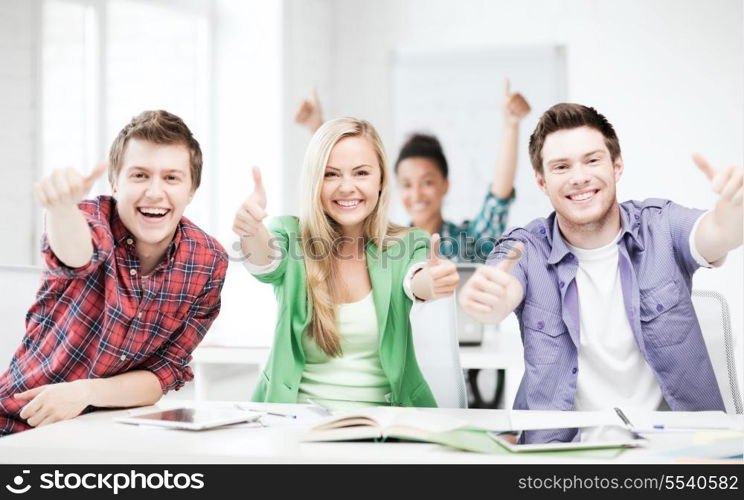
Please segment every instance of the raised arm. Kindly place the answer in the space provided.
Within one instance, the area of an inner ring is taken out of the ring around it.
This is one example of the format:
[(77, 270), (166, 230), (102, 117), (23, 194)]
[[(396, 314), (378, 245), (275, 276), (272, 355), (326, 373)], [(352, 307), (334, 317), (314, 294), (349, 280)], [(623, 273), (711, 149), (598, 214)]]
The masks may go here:
[(265, 189), (262, 183), (259, 167), (253, 167), (254, 190), (238, 209), (234, 221), (233, 230), (240, 238), (242, 253), (252, 265), (263, 266), (270, 264), (275, 258), (279, 257), (271, 244), (273, 237), (262, 222), (267, 216), (265, 209), (267, 205)]
[(34, 194), (38, 204), (46, 209), (46, 234), (51, 249), (55, 256), (65, 265), (72, 268), (77, 268), (86, 265), (91, 259), (94, 251), (92, 242), (90, 229), (83, 214), (78, 207), (78, 203), (87, 195), (97, 178), (107, 169), (107, 163), (100, 163), (88, 176), (84, 176), (73, 168), (57, 169), (50, 175), (44, 178), (34, 186)]
[(294, 114), (294, 119), (295, 123), (307, 127), (313, 134), (323, 124), (322, 111), (318, 97), (317, 90), (313, 88), (311, 99), (304, 99)]
[(497, 197), (503, 199), (509, 198), (513, 190), (517, 164), (517, 156), (519, 136), (519, 125), (521, 121), (530, 111), (530, 106), (520, 93), (511, 93), (508, 78), (505, 83), (503, 106), (504, 119), (501, 140), (497, 158), (494, 176), (491, 187), (491, 192)]
[(707, 176), (719, 198), (713, 210), (704, 215), (697, 229), (695, 236), (695, 246), (702, 257), (709, 263), (713, 263), (721, 259), (731, 250), (741, 245), (744, 231), (744, 215), (742, 202), (744, 171), (741, 167), (731, 166), (717, 170), (711, 167), (701, 154), (693, 154), (693, 160), (703, 173)]

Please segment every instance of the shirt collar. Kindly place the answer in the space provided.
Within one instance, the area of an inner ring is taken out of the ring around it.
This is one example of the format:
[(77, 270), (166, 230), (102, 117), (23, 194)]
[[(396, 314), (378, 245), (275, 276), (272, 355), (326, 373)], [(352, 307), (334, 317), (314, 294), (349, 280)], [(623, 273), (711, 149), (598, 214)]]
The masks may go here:
[[(636, 213), (631, 213), (629, 208), (619, 203), (621, 227), (619, 241), (624, 240), (626, 233), (631, 240), (640, 250), (645, 250), (638, 237), (638, 229), (640, 226), (640, 214)], [(551, 239), (551, 252), (547, 262), (550, 264), (556, 264), (562, 260), (570, 251), (561, 234), (556, 213), (554, 212), (547, 218), (547, 226), (552, 224)]]
[(570, 251), (561, 234), (556, 213), (555, 211), (547, 218), (548, 225), (552, 225), (552, 230), (548, 233), (553, 241), (550, 241), (551, 247), (551, 252), (547, 262), (554, 265), (561, 261)]
[(635, 207), (630, 204), (619, 204), (621, 223), (621, 240), (627, 234), (631, 240), (639, 250), (643, 251), (645, 248), (638, 235), (640, 226), (640, 213)]
[(130, 238), (134, 238), (124, 225), (120, 217), (116, 205), (115, 200), (112, 207), (111, 221), (110, 225), (113, 237), (116, 245), (124, 244), (126, 240)]

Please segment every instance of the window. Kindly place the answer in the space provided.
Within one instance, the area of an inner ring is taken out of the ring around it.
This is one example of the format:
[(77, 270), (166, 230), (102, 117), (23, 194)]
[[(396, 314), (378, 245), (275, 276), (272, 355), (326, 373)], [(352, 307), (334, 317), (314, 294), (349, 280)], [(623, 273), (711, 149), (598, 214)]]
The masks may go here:
[[(86, 172), (107, 155), (116, 133), (137, 113), (146, 109), (165, 109), (182, 117), (201, 144), (206, 162), (201, 186), (185, 215), (222, 242), (232, 260), (222, 295), (222, 312), (208, 335), (223, 344), (271, 345), (277, 307), (270, 287), (253, 280), (238, 261), (237, 237), (230, 231), (235, 210), (252, 189), (250, 165), (262, 166), (272, 215), (282, 213), (282, 177), (282, 2), (191, 0), (42, 0), (40, 111), (41, 133), (41, 170), (46, 175), (56, 168), (72, 166)], [(89, 196), (108, 193), (107, 179), (100, 179)]]
[[(117, 133), (135, 114), (147, 109), (165, 109), (181, 117), (199, 140), (206, 155), (209, 150), (210, 75), (209, 66), (209, 1), (180, 2), (124, 0), (95, 1), (45, 0), (43, 7), (41, 65), (42, 171), (46, 175), (56, 168), (72, 166), (86, 172), (107, 155), (110, 145)], [(205, 228), (211, 219), (210, 176), (204, 175), (202, 187), (185, 214)], [(108, 193), (107, 180), (100, 179), (91, 195)]]

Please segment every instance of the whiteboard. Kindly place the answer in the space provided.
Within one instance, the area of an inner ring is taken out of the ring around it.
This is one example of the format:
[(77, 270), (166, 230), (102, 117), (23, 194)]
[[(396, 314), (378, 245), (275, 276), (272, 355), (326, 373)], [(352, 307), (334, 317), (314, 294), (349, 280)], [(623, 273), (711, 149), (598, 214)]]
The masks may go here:
[[(444, 219), (458, 223), (472, 218), (478, 213), (493, 176), (501, 133), (504, 77), (510, 77), (512, 92), (521, 92), (531, 105), (532, 111), (521, 123), (516, 184), (517, 198), (511, 210), (507, 226), (522, 225), (537, 217), (544, 217), (552, 211), (549, 201), (536, 185), (528, 154), (528, 140), (541, 114), (552, 105), (566, 100), (565, 51), (562, 46), (531, 46), (470, 49), (401, 49), (394, 51), (391, 60), (393, 121), (395, 149), (390, 151), (391, 162), (395, 161), (400, 147), (413, 132), (429, 133), (439, 137), (449, 164), (450, 189), (443, 206)], [(401, 224), (409, 224), (410, 220), (396, 192), (391, 219)]]

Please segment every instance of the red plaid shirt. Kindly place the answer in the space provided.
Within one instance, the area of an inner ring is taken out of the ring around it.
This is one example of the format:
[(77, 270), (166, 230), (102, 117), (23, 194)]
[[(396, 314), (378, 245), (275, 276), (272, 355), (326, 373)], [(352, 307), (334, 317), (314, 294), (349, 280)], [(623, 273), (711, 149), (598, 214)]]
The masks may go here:
[(26, 315), (26, 334), (7, 371), (0, 378), (0, 435), (28, 429), (28, 425), (17, 416), (25, 403), (14, 399), (13, 394), (46, 384), (112, 376), (132, 370), (149, 370), (159, 378), (164, 393), (171, 389), (178, 389), (194, 377), (188, 365), (192, 353), (220, 311), (220, 295), (228, 263), (227, 254), (220, 244), (185, 218), (181, 219), (164, 259), (149, 276), (141, 276), (134, 240), (119, 218), (113, 197), (101, 196), (94, 200), (86, 200), (79, 205), (91, 229), (94, 252), (90, 262), (81, 268), (70, 268), (61, 263), (51, 250), (45, 237), (42, 250), (46, 265), (36, 300)]

